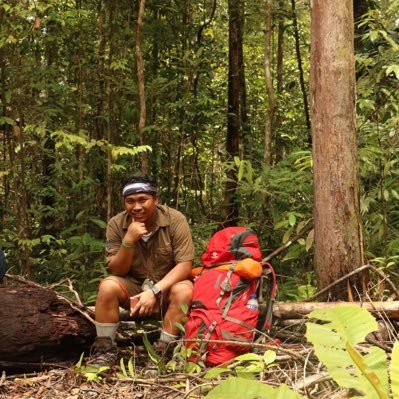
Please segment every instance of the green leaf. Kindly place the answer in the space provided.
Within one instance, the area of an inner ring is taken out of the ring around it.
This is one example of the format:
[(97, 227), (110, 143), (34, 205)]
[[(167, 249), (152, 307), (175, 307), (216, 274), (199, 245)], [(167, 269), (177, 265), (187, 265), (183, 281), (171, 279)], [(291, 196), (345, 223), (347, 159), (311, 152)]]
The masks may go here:
[(152, 361), (156, 364), (160, 363), (161, 359), (161, 356), (156, 353), (154, 348), (149, 341), (147, 336), (145, 333), (143, 336), (143, 342), (146, 349), (151, 360)]
[(294, 226), (296, 222), (296, 218), (295, 214), (291, 213), (290, 213), (288, 217), (290, 226)]
[(371, 41), (373, 42), (377, 40), (379, 36), (379, 31), (370, 31), (369, 36)]
[(399, 78), (399, 65), (391, 65), (386, 68), (386, 74), (387, 76), (391, 73), (393, 72), (398, 80)]
[(131, 357), (128, 362), (128, 367), (129, 373), (132, 378), (135, 378), (135, 372), (133, 364), (133, 358)]
[(127, 374), (124, 362), (124, 360), (122, 357), (120, 360), (120, 368), (122, 372), (125, 377), (128, 377), (128, 374)]
[(263, 362), (267, 365), (271, 364), (272, 363), (276, 360), (276, 352), (269, 350), (268, 350), (264, 353), (263, 358)]
[(343, 339), (348, 340), (351, 344), (355, 345), (365, 340), (366, 335), (378, 329), (378, 325), (375, 319), (366, 309), (353, 305), (345, 305), (327, 309), (315, 310), (308, 315), (309, 318), (314, 318), (329, 322), (328, 324), (324, 324), (325, 329), (325, 333), (337, 334), (341, 337), (343, 345), (344, 345)]
[(283, 244), (287, 244), (290, 238), (291, 234), (293, 230), (293, 227), (290, 228), (285, 232), (282, 240)]
[(245, 379), (241, 378), (228, 378), (227, 380), (223, 381), (206, 396), (207, 399), (243, 399), (252, 398), (250, 399), (259, 398), (269, 399), (273, 392), (273, 388), (255, 381)]
[[(367, 357), (362, 357), (362, 355), (356, 350), (354, 346), (347, 342), (347, 350), (354, 362), (356, 366), (361, 372), (362, 388), (368, 398), (373, 398), (388, 399), (387, 388), (387, 383), (384, 388), (381, 381), (374, 370), (371, 370), (372, 366), (371, 362), (366, 361)], [(386, 359), (385, 353), (382, 349), (378, 348), (374, 348), (374, 354), (378, 354), (381, 356), (375, 356), (374, 360), (378, 359), (376, 362), (385, 365)], [(387, 378), (385, 378), (385, 382), (387, 382)], [(382, 368), (379, 369), (383, 370)]]
[(235, 360), (242, 361), (260, 361), (261, 357), (258, 355), (254, 353), (245, 353), (247, 354), (240, 355), (236, 357), (235, 356)]
[(227, 368), (219, 367), (215, 367), (207, 371), (204, 377), (204, 378), (209, 380), (214, 379), (220, 376), (221, 374), (226, 373), (231, 373), (231, 369)]
[(393, 398), (394, 399), (399, 399), (399, 342), (395, 342), (393, 346), (391, 357), (390, 369), (391, 387)]
[(232, 377), (222, 382), (211, 391), (210, 391), (206, 397), (208, 399), (287, 399), (301, 399), (303, 397), (290, 389), (287, 385), (283, 384), (277, 389), (274, 388), (268, 385), (255, 380), (249, 380), (242, 378), (234, 378)]
[(308, 234), (307, 238), (306, 239), (306, 246), (305, 246), (307, 253), (312, 246), (314, 241), (314, 229), (312, 229)]
[(376, 330), (378, 326), (376, 321), (367, 310), (353, 305), (348, 305), (327, 309), (312, 311), (308, 317), (327, 322), (323, 324), (307, 323), (306, 337), (314, 346), (315, 354), (326, 366), (331, 377), (342, 387), (350, 389), (355, 389), (366, 394), (369, 399), (387, 399), (388, 383), (385, 352), (379, 348), (371, 347), (369, 353), (363, 357), (354, 347), (364, 341), (367, 334)]
[(90, 221), (98, 226), (103, 229), (105, 229), (107, 225), (103, 220), (95, 218), (90, 218)]

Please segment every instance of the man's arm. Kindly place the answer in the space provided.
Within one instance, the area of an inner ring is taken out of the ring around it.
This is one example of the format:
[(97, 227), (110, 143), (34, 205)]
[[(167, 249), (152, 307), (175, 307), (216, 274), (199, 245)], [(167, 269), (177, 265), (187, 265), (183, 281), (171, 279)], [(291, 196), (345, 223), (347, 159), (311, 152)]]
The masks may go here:
[[(162, 292), (169, 290), (173, 285), (179, 282), (190, 278), (191, 274), (192, 265), (192, 261), (185, 261), (180, 263), (179, 263), (171, 270), (167, 274), (164, 278), (159, 281), (155, 284)], [(138, 311), (139, 316), (145, 316), (153, 313), (157, 300), (154, 294), (151, 290), (147, 290), (137, 295), (136, 297), (139, 297), (139, 301), (131, 311), (130, 315), (134, 315)]]
[(116, 254), (107, 258), (107, 264), (112, 274), (118, 276), (126, 276), (130, 269), (132, 262), (134, 254), (134, 244), (145, 234), (147, 234), (147, 230), (145, 227), (144, 223), (132, 221), (123, 240), (120, 243), (119, 249)]

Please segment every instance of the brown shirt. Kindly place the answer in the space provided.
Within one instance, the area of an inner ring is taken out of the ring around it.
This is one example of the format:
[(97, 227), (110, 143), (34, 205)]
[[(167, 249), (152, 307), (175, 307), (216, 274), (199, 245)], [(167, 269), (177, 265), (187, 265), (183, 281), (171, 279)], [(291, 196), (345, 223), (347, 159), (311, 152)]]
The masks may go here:
[[(186, 219), (183, 214), (176, 210), (163, 205), (158, 205), (155, 218), (155, 225), (153, 233), (147, 242), (140, 240), (134, 244), (134, 252), (133, 259), (129, 274), (141, 283), (146, 278), (150, 278), (156, 282), (162, 279), (177, 263), (194, 260), (194, 248), (190, 229)], [(106, 232), (106, 254), (107, 258), (116, 254), (131, 222), (131, 217), (125, 210), (109, 220)]]

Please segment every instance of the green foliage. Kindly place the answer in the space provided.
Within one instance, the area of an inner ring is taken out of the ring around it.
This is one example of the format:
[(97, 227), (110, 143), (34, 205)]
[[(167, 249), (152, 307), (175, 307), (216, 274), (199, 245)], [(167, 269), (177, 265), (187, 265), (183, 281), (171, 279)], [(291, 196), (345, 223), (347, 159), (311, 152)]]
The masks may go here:
[(126, 369), (125, 361), (122, 357), (120, 360), (120, 367), (121, 373), (118, 374), (118, 377), (123, 378), (130, 378), (134, 379), (136, 377), (136, 373), (134, 367), (133, 360), (132, 356), (127, 362), (127, 367)]
[[(372, 347), (363, 356), (355, 346), (364, 341), (367, 334), (378, 329), (377, 322), (367, 310), (354, 306), (347, 305), (325, 310), (317, 310), (310, 313), (308, 317), (320, 320), (325, 323), (319, 324), (308, 322), (306, 337), (314, 346), (315, 353), (327, 368), (330, 375), (341, 387), (355, 390), (370, 399), (375, 398), (383, 399), (388, 398), (389, 393), (388, 384), (387, 354), (381, 349), (376, 347)], [(392, 392), (397, 390), (399, 375), (394, 373), (397, 367), (397, 361), (393, 360), (391, 364), (391, 370)], [(397, 354), (398, 346), (396, 342), (394, 352)]]
[(395, 399), (399, 398), (399, 344), (396, 342), (393, 348), (391, 355), (390, 371), (391, 383), (391, 387), (393, 398)]
[(104, 373), (108, 371), (109, 369), (110, 368), (105, 366), (97, 367), (89, 365), (83, 365), (83, 358), (84, 354), (82, 354), (78, 362), (75, 366), (75, 373), (82, 376), (83, 378), (89, 382), (98, 382), (102, 381), (104, 377)]
[(239, 378), (243, 378), (251, 380), (255, 380), (257, 375), (265, 373), (271, 367), (275, 366), (274, 362), (276, 358), (276, 353), (268, 350), (262, 356), (254, 353), (248, 353), (235, 357), (232, 362), (233, 367), (215, 367), (207, 371), (207, 372), (203, 378), (212, 380), (223, 374), (231, 375), (235, 375)]
[(215, 388), (209, 392), (206, 398), (211, 399), (223, 399), (227, 398), (234, 399), (278, 399), (299, 399), (303, 397), (289, 389), (286, 385), (283, 384), (277, 389), (257, 381), (252, 381), (245, 379), (232, 377), (222, 382)]

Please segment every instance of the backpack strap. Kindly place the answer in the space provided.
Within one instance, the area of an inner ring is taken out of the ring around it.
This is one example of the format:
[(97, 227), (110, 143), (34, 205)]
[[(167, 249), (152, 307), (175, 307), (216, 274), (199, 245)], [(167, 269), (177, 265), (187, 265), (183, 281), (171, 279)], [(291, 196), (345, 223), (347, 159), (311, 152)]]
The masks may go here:
[(248, 343), (253, 341), (252, 340), (248, 338), (242, 337), (240, 337), (226, 330), (222, 330), (221, 332), (222, 334), (222, 336), (225, 340), (242, 342)]
[(225, 316), (224, 319), (233, 323), (238, 324), (247, 328), (250, 330), (254, 330), (254, 327), (251, 325), (239, 319), (234, 318), (229, 316)]
[(217, 321), (213, 321), (209, 326), (207, 330), (207, 332), (202, 341), (199, 348), (200, 353), (204, 353), (208, 344), (208, 341), (213, 333), (217, 326)]
[[(216, 305), (219, 306), (222, 299), (226, 292), (231, 292), (232, 290), (231, 280), (231, 276), (234, 271), (235, 266), (237, 262), (233, 262), (230, 266), (225, 278), (221, 283), (220, 286), (220, 292), (218, 297), (216, 300)], [(227, 306), (230, 307), (230, 306), (231, 305)]]

